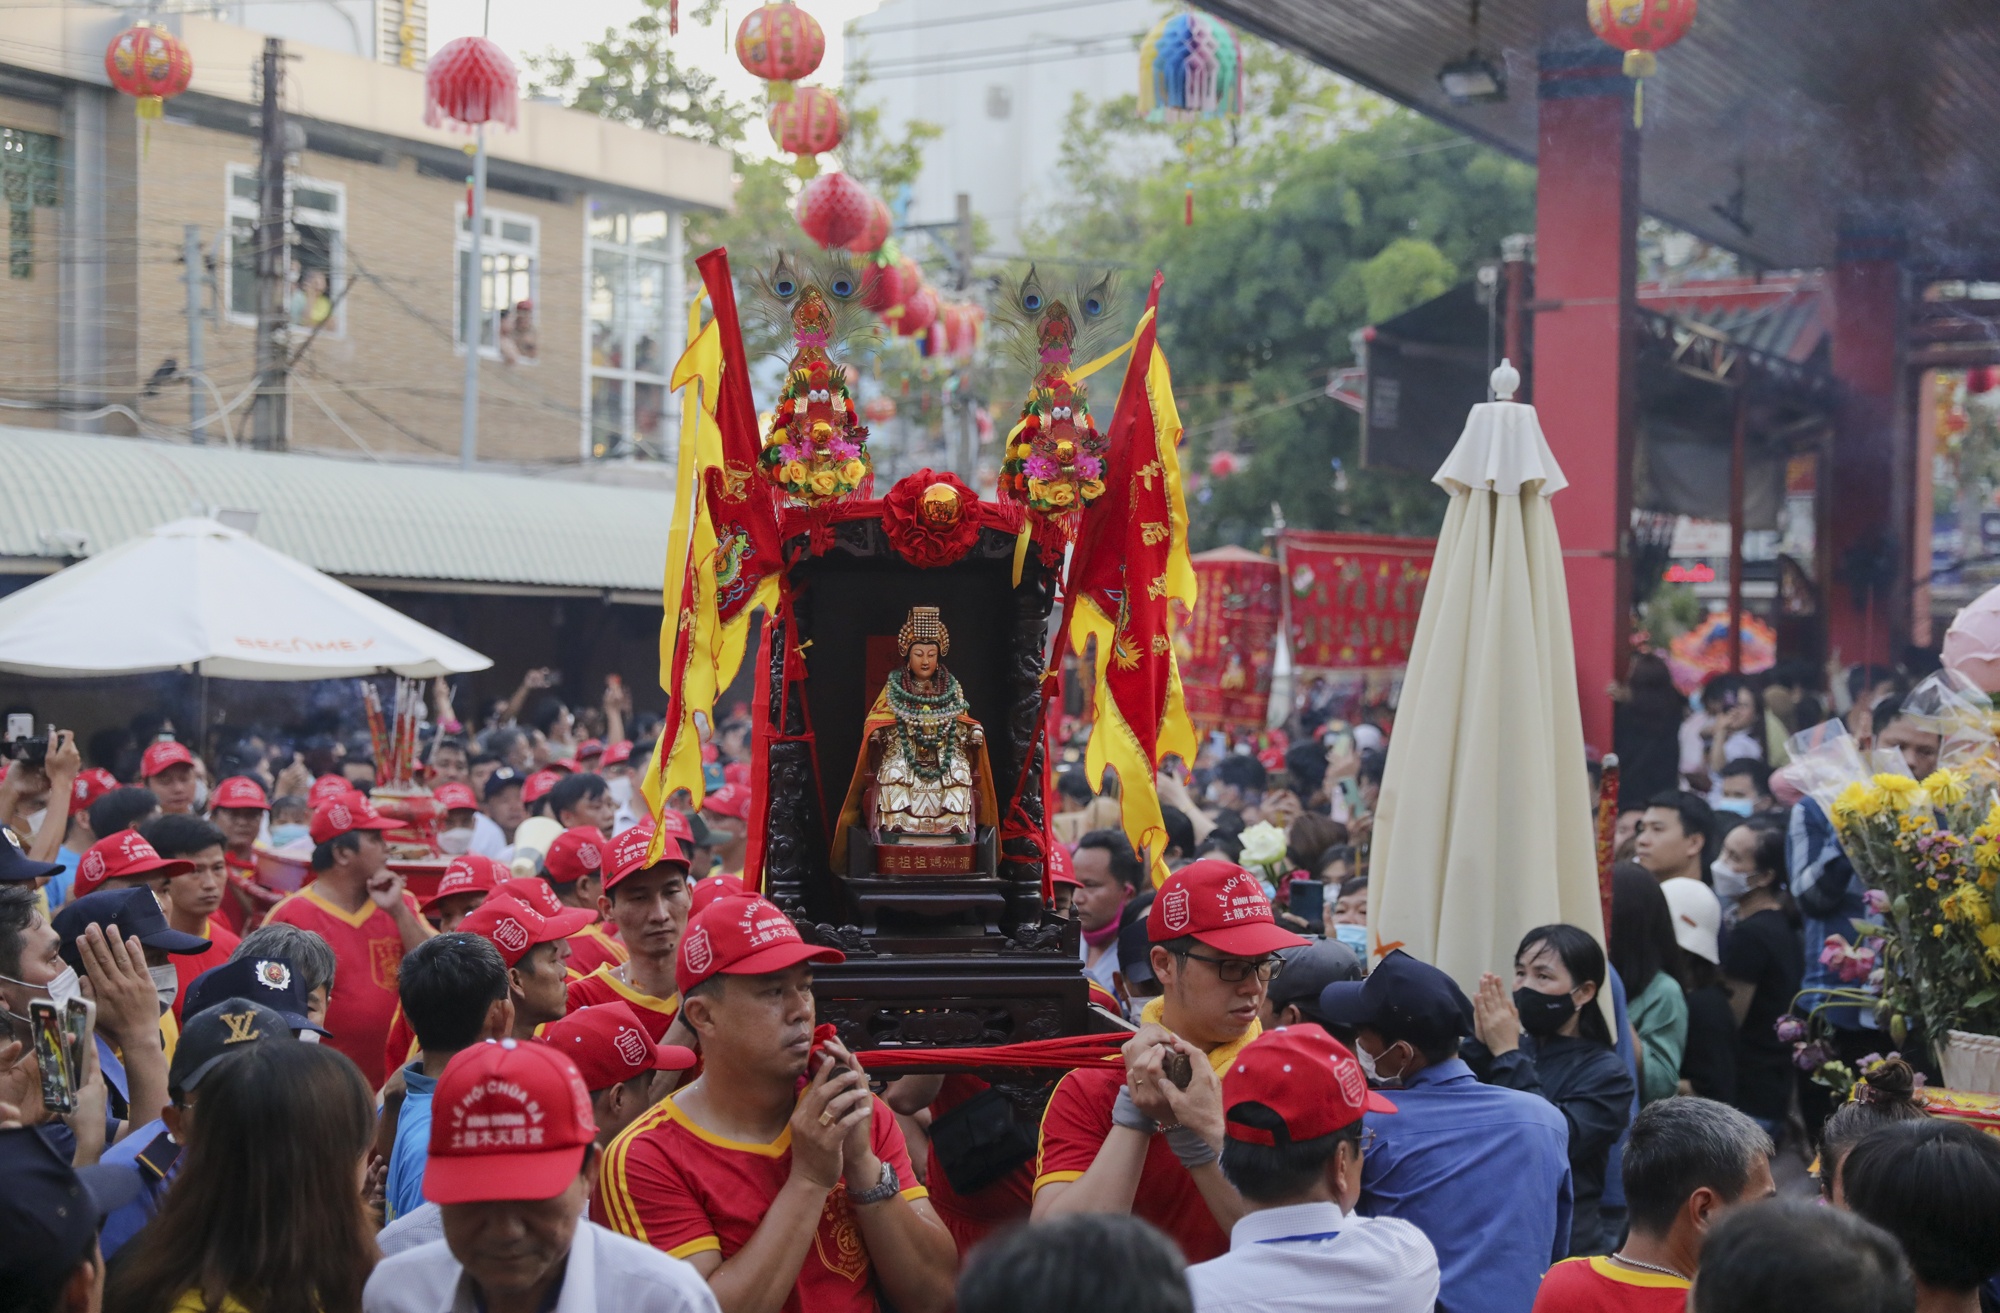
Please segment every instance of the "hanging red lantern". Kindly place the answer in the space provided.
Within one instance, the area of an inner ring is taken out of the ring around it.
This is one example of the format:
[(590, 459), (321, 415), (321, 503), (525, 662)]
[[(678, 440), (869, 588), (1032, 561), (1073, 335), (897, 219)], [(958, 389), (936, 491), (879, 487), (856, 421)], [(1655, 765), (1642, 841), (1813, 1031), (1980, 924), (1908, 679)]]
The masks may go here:
[(773, 102), (793, 99), (793, 83), (811, 75), (819, 67), (825, 51), (825, 35), (817, 20), (788, 0), (763, 5), (746, 16), (736, 32), (735, 50), (740, 63), (748, 72), (770, 83), (769, 94)]
[(939, 310), (939, 299), (934, 289), (926, 285), (919, 287), (903, 302), (895, 319), (895, 329), (898, 336), (909, 337), (925, 332), (937, 321)]
[(164, 101), (187, 90), (192, 76), (192, 57), (180, 41), (164, 29), (142, 23), (117, 34), (106, 49), (105, 60), (106, 75), (114, 88), (137, 98), (136, 113), (141, 120), (162, 118)]
[(518, 127), (519, 78), (515, 65), (496, 43), (485, 37), (472, 36), (453, 39), (429, 59), (425, 74), (425, 124), (437, 128), (447, 119), (463, 125), (498, 123), (512, 130)]
[(1697, 0), (1588, 0), (1588, 20), (1594, 33), (1608, 44), (1624, 52), (1623, 74), (1639, 81), (1634, 100), (1634, 126), (1643, 122), (1643, 79), (1657, 72), (1656, 52), (1677, 43), (1691, 27), (1696, 18)]
[(847, 244), (847, 248), (855, 254), (868, 255), (879, 251), (890, 235), (893, 227), (893, 216), (886, 204), (880, 198), (870, 195), (871, 211), (866, 225), (860, 234)]
[(917, 284), (906, 279), (901, 264), (872, 264), (865, 270), (863, 278), (862, 303), (868, 309), (882, 316), (900, 306)]
[(1967, 371), (1965, 385), (1966, 392), (1971, 395), (1982, 395), (2000, 385), (2000, 372), (1992, 366), (1976, 366)]
[(873, 424), (885, 423), (895, 418), (898, 412), (897, 402), (891, 397), (885, 394), (875, 396), (866, 402), (863, 408), (863, 414)]
[(767, 124), (774, 140), (781, 150), (806, 158), (836, 149), (840, 144), (847, 126), (847, 115), (837, 95), (821, 87), (800, 87), (791, 99), (772, 103), (767, 113)]
[(1229, 478), (1240, 469), (1240, 460), (1235, 452), (1224, 450), (1212, 453), (1207, 464), (1210, 476), (1218, 480)]
[(834, 172), (820, 175), (807, 184), (798, 198), (795, 215), (802, 230), (824, 250), (841, 247), (862, 233), (870, 218), (870, 196), (866, 189), (844, 172)]

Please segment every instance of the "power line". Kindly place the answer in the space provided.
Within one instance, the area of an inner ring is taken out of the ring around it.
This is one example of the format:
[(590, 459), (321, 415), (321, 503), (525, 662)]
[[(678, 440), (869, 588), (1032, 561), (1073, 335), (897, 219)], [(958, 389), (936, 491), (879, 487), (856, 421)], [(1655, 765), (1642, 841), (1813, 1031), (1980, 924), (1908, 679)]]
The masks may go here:
[(990, 22), (1053, 12), (1070, 12), (1103, 4), (1126, 3), (1126, 0), (1071, 0), (1067, 3), (1049, 4), (995, 12), (920, 20), (877, 27), (865, 26), (866, 17), (850, 20), (848, 26), (856, 36), (867, 37), (890, 33), (922, 30), (978, 22)]

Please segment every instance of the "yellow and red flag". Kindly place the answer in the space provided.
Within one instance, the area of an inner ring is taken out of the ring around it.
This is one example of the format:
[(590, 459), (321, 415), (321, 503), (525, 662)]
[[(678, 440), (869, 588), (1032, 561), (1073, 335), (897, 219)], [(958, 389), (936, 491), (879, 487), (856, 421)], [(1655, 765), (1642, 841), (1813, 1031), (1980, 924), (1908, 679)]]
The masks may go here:
[(1095, 637), (1096, 721), (1087, 748), (1086, 771), (1097, 782), (1107, 766), (1117, 772), (1122, 796), (1122, 825), (1135, 850), (1149, 854), (1156, 886), (1166, 878), (1164, 824), (1156, 784), (1156, 767), (1170, 754), (1192, 763), (1198, 744), (1186, 710), (1173, 644), (1174, 601), (1193, 609), (1197, 585), (1187, 549), (1187, 517), (1177, 453), (1182, 432), (1167, 362), (1156, 342), (1157, 304), (1163, 277), (1156, 272), (1108, 433), (1106, 493), (1086, 510), (1068, 573), (1066, 626), (1073, 651), (1082, 654)]

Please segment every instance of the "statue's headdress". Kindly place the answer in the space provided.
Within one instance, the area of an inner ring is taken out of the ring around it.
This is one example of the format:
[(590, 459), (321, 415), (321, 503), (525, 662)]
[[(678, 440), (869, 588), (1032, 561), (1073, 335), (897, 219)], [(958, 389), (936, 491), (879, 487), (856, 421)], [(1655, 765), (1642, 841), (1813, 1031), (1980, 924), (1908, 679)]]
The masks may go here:
[(906, 659), (912, 646), (918, 643), (933, 643), (938, 646), (940, 658), (949, 655), (950, 643), (948, 631), (941, 621), (939, 609), (935, 607), (912, 607), (897, 635), (899, 654)]
[(794, 351), (761, 457), (762, 471), (789, 496), (809, 506), (857, 492), (872, 468), (866, 446), (867, 428), (861, 424), (849, 389), (846, 369), (831, 352), (868, 334), (870, 318), (861, 303), (863, 274), (842, 260), (799, 261), (781, 255), (759, 291), (754, 307), (765, 323), (793, 339)]

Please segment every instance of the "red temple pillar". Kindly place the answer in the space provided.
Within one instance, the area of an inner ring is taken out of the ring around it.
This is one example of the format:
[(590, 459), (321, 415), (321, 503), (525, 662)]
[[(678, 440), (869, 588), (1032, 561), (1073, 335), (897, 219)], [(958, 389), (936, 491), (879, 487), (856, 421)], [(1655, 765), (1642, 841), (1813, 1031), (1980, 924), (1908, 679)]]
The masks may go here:
[(1606, 688), (1625, 673), (1632, 601), (1626, 552), (1631, 506), (1631, 455), (1636, 402), (1633, 334), (1638, 203), (1638, 136), (1633, 126), (1631, 82), (1622, 75), (1619, 52), (1596, 44), (1541, 51), (1540, 61), (1533, 400), (1549, 443), (1570, 485), (1551, 501), (1565, 559), (1578, 682), (1586, 742), (1607, 751), (1611, 746), (1612, 709)]
[(1844, 665), (1865, 662), (1886, 664), (1907, 638), (1909, 561), (1929, 558), (1929, 543), (1911, 544), (1914, 472), (1909, 430), (1899, 413), (1905, 290), (1902, 235), (1893, 231), (1842, 231), (1833, 273), (1834, 315), (1831, 367), (1840, 385), (1838, 416), (1821, 490), (1827, 537), (1823, 562), (1831, 574), (1824, 588), (1828, 652)]

